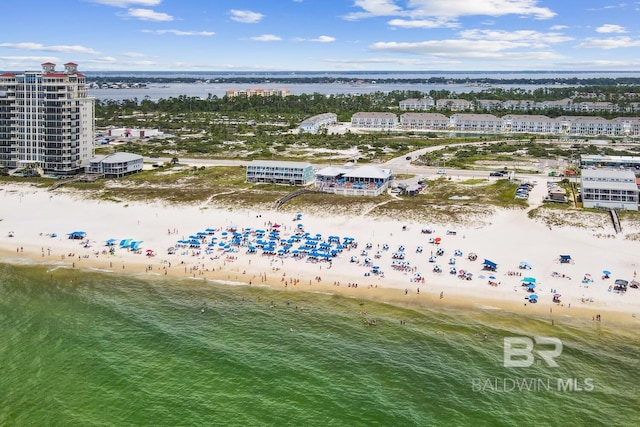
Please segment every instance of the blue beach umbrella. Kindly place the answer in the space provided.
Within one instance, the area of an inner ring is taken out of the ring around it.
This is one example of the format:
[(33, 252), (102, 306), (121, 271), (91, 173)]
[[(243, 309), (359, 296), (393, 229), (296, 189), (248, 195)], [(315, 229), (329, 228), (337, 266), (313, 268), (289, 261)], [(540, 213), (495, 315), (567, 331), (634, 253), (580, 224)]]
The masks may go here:
[(538, 299), (538, 295), (534, 294), (533, 294), (529, 296), (529, 300), (536, 300)]

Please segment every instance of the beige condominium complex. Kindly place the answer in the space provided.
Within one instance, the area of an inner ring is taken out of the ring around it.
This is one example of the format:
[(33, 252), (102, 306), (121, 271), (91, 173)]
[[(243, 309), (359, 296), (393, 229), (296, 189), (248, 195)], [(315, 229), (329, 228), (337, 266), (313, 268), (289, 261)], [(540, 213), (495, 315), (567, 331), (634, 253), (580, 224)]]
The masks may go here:
[(88, 96), (85, 76), (77, 71), (77, 64), (71, 62), (64, 64), (64, 70), (56, 71), (54, 63), (43, 63), (41, 71), (27, 71), (20, 74), (7, 72), (0, 75), (0, 166), (11, 169), (34, 168), (51, 175), (69, 175), (83, 172), (94, 153), (93, 139), (94, 133), (94, 98)]

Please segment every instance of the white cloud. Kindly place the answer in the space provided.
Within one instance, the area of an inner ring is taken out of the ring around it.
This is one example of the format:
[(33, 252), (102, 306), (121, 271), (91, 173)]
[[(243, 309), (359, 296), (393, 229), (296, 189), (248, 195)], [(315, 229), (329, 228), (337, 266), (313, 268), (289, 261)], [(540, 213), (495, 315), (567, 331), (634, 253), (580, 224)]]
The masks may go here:
[(117, 59), (113, 57), (101, 57), (99, 58), (95, 58), (91, 60), (91, 62), (106, 63), (113, 63), (117, 62)]
[(605, 24), (595, 29), (597, 30), (594, 30), (599, 33), (625, 33), (627, 32), (625, 28), (619, 25), (611, 24)]
[(215, 32), (207, 31), (190, 31), (174, 30), (168, 29), (166, 30), (141, 30), (142, 32), (162, 35), (165, 34), (172, 34), (178, 36), (211, 36), (215, 35)]
[(157, 21), (173, 21), (174, 19), (172, 16), (165, 13), (160, 12), (156, 12), (150, 9), (128, 9), (126, 16), (142, 20)]
[(93, 3), (103, 4), (105, 5), (117, 7), (126, 8), (132, 6), (155, 6), (161, 3), (163, 0), (87, 0)]
[(344, 18), (350, 20), (379, 16), (402, 16), (409, 19), (444, 18), (455, 21), (458, 17), (479, 15), (486, 16), (501, 16), (508, 15), (531, 16), (537, 19), (548, 19), (553, 17), (557, 14), (548, 8), (537, 6), (538, 0), (441, 0), (412, 0), (407, 3), (407, 8), (403, 9), (393, 0), (355, 0), (354, 6), (362, 9), (362, 11), (347, 14)]
[(554, 43), (560, 43), (569, 41), (574, 39), (572, 37), (566, 36), (556, 32), (544, 33), (532, 30), (519, 30), (511, 32), (499, 30), (482, 30), (474, 29), (460, 32), (461, 37), (465, 39), (476, 39), (490, 41), (500, 41), (504, 40), (511, 41), (517, 41), (526, 43), (530, 46), (535, 46), (539, 47)]
[(261, 21), (264, 17), (264, 15), (260, 13), (247, 10), (237, 10), (233, 9), (229, 11), (229, 12), (233, 21), (244, 23), (256, 23)]
[(395, 0), (354, 0), (354, 6), (364, 10), (361, 12), (353, 12), (343, 17), (348, 20), (354, 20), (377, 16), (400, 16), (404, 14), (401, 8), (395, 4)]
[(327, 43), (336, 41), (337, 40), (333, 37), (324, 35), (319, 36), (319, 37), (311, 39), (300, 38), (296, 38), (295, 41), (302, 42), (312, 42)]
[(323, 61), (334, 63), (357, 64), (392, 64), (415, 65), (423, 65), (432, 64), (432, 61), (426, 61), (417, 59), (399, 58), (364, 58), (366, 59), (358, 58), (359, 59), (351, 58), (346, 59), (326, 59)]
[(251, 37), (252, 40), (265, 42), (270, 41), (278, 41), (282, 40), (281, 37), (275, 35), (269, 34), (264, 34), (259, 36)]
[(58, 58), (47, 56), (0, 56), (0, 60), (5, 61), (11, 61), (14, 63), (29, 63), (36, 62), (40, 63), (49, 62), (57, 62)]
[(601, 39), (588, 38), (583, 42), (577, 45), (577, 47), (582, 48), (604, 49), (606, 50), (620, 48), (635, 47), (640, 46), (640, 40), (635, 40), (629, 37), (625, 36), (620, 36), (620, 37)]
[(393, 19), (388, 21), (388, 25), (396, 27), (409, 28), (455, 28), (459, 26), (457, 22), (439, 19), (438, 20), (426, 19), (407, 20), (405, 19)]
[(559, 31), (570, 28), (566, 25), (555, 25), (550, 27), (550, 30), (555, 31)]
[(496, 41), (478, 40), (450, 39), (448, 40), (436, 40), (417, 42), (381, 42), (373, 43), (370, 48), (377, 51), (387, 51), (408, 53), (424, 55), (429, 54), (455, 55), (488, 52), (496, 52), (526, 46), (528, 44), (511, 41)]
[(98, 52), (93, 49), (86, 47), (78, 45), (55, 45), (47, 46), (40, 43), (26, 42), (21, 43), (0, 43), (0, 47), (12, 48), (20, 50), (27, 50), (29, 51), (34, 50), (55, 52), (70, 53), (97, 54)]
[(411, 43), (385, 42), (374, 43), (369, 47), (375, 51), (380, 51), (428, 56), (432, 56), (440, 58), (462, 59), (509, 60), (537, 60), (555, 58), (559, 57), (558, 53), (547, 51), (526, 51), (504, 52), (513, 49), (531, 47), (531, 43), (521, 41), (499, 40), (480, 40), (458, 39), (450, 39), (448, 40), (435, 40)]
[(137, 52), (122, 52), (122, 54), (120, 55), (127, 57), (144, 57), (145, 55), (145, 54)]

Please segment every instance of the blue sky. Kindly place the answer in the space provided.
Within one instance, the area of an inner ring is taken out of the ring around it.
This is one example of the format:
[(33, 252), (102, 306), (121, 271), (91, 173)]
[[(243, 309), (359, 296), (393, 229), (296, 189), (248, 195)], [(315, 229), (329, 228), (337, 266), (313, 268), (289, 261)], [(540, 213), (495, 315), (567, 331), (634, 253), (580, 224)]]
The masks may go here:
[(2, 31), (0, 35), (0, 71), (17, 71), (39, 69), (42, 62), (50, 61), (60, 65), (69, 61), (78, 62), (80, 71), (125, 70), (254, 71), (297, 70), (339, 71), (344, 70), (461, 70), (640, 70), (640, 1), (622, 2), (603, 0), (191, 0), (32, 0), (27, 2), (9, 1), (2, 4)]

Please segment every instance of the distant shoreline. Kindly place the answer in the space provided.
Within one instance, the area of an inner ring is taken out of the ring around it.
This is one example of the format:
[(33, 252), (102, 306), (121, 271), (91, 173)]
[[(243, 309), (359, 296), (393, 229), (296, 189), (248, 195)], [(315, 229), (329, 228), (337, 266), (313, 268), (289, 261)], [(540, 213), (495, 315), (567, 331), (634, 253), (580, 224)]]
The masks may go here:
[(613, 85), (618, 84), (635, 85), (640, 84), (640, 73), (630, 73), (635, 76), (613, 77), (609, 76), (593, 77), (579, 77), (570, 73), (565, 76), (543, 77), (511, 77), (507, 74), (503, 77), (485, 77), (469, 74), (464, 77), (440, 76), (427, 73), (420, 77), (400, 77), (371, 76), (356, 74), (337, 74), (332, 76), (316, 75), (273, 75), (269, 74), (245, 75), (240, 73), (233, 75), (223, 75), (215, 73), (196, 73), (192, 76), (184, 76), (184, 72), (174, 76), (160, 72), (156, 73), (114, 72), (106, 74), (87, 72), (87, 83), (97, 82), (112, 83), (118, 82), (137, 83), (202, 83), (204, 79), (212, 83), (221, 84), (334, 84), (344, 83), (373, 84), (382, 86), (392, 84), (432, 84), (437, 85), (448, 84), (457, 85), (461, 84), (514, 85), (551, 85), (555, 84), (587, 86), (594, 85)]

